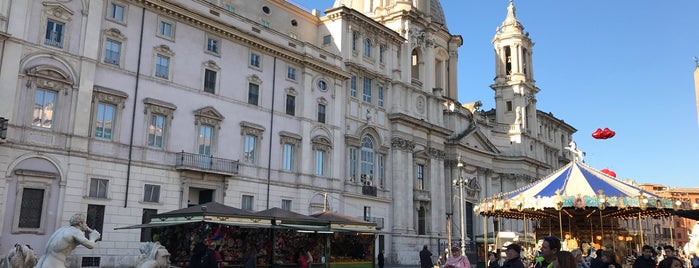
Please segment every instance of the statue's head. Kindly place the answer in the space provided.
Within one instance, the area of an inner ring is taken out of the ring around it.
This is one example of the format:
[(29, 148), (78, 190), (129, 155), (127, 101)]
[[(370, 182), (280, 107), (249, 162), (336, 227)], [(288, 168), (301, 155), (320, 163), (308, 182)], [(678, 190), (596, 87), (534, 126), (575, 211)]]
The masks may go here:
[(86, 221), (86, 218), (84, 214), (80, 213), (76, 213), (70, 218), (69, 223), (71, 226), (82, 227), (82, 225), (84, 225)]

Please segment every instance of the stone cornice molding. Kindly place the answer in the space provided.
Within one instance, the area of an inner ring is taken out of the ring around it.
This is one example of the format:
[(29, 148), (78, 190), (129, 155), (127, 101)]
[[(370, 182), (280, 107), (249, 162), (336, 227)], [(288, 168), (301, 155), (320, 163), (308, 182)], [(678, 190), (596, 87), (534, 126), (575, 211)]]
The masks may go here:
[(177, 108), (177, 106), (171, 103), (151, 98), (146, 98), (143, 100), (144, 104), (144, 113), (147, 113), (149, 110), (154, 113), (164, 115), (171, 117), (173, 116), (174, 112)]
[(328, 74), (338, 79), (349, 79), (349, 74), (338, 67), (311, 57), (306, 54), (286, 49), (277, 44), (264, 41), (263, 39), (242, 31), (237, 27), (226, 24), (220, 20), (216, 20), (195, 12), (184, 6), (164, 1), (150, 0), (128, 0), (129, 3), (146, 8), (154, 12), (168, 15), (192, 26), (204, 28), (207, 32), (211, 32), (230, 39), (246, 46), (256, 49), (294, 64), (308, 66), (308, 67)]

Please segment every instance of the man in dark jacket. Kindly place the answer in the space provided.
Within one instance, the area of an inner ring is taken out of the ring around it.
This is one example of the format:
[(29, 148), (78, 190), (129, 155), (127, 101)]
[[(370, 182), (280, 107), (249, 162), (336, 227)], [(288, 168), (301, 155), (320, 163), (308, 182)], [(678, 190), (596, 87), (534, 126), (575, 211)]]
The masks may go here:
[[(676, 252), (673, 246), (669, 245), (665, 245), (663, 248), (665, 252), (665, 256), (664, 256), (662, 261), (658, 264), (659, 267), (662, 266), (670, 267), (672, 265), (673, 259), (669, 257), (676, 257)], [(664, 264), (662, 263), (667, 262), (669, 263)]]
[(511, 244), (506, 247), (506, 259), (502, 266), (499, 267), (502, 268), (524, 268), (524, 265), (521, 259), (521, 254), (522, 248), (520, 245), (516, 244)]
[(428, 249), (427, 245), (424, 245), (423, 249), (421, 250), (419, 254), (420, 258), (421, 268), (430, 268), (433, 266), (431, 258), (432, 254)]
[(655, 262), (652, 257), (653, 257), (654, 251), (652, 247), (648, 245), (644, 245), (642, 248), (642, 255), (637, 257), (632, 267), (635, 268), (655, 268)]

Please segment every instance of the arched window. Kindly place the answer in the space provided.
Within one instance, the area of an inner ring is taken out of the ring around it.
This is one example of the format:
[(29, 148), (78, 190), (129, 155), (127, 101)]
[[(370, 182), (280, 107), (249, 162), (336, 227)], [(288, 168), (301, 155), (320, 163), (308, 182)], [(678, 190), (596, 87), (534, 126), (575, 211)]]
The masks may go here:
[(417, 49), (414, 49), (411, 54), (411, 78), (415, 80), (419, 80), (420, 79), (419, 66), (419, 61), (420, 61)]
[(374, 146), (372, 138), (368, 137), (364, 137), (362, 140), (361, 154), (360, 161), (361, 173), (360, 177), (363, 184), (369, 186), (373, 186), (374, 182), (374, 157), (375, 153), (374, 150)]
[(370, 39), (368, 38), (367, 37), (364, 41), (364, 56), (367, 57), (371, 57), (372, 55), (371, 51), (372, 49), (372, 44)]

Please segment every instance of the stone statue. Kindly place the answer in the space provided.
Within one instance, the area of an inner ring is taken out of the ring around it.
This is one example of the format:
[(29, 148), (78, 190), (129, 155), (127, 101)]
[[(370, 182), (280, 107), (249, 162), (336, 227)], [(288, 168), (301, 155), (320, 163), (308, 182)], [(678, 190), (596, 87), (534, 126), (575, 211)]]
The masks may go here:
[(690, 233), (689, 234), (689, 238), (690, 238), (689, 242), (684, 245), (684, 250), (685, 256), (690, 256), (693, 254), (699, 256), (699, 222), (697, 222)]
[(7, 256), (3, 257), (0, 261), (0, 268), (30, 268), (35, 266), (37, 262), (37, 258), (32, 248), (27, 245), (22, 245), (18, 243), (10, 250)]
[[(86, 220), (85, 215), (78, 213), (71, 217), (69, 222), (71, 226), (62, 227), (55, 231), (49, 239), (46, 246), (46, 252), (39, 260), (37, 268), (66, 268), (66, 258), (78, 245), (82, 245), (89, 249), (93, 249), (97, 245), (95, 241), (101, 237), (100, 233), (98, 231), (90, 229), (86, 224)], [(89, 231), (89, 240), (84, 234)]]
[(170, 254), (167, 249), (158, 242), (148, 242), (142, 244), (139, 248), (140, 254), (141, 252), (141, 257), (136, 266), (138, 268), (165, 268), (170, 267), (170, 259), (169, 261)]

